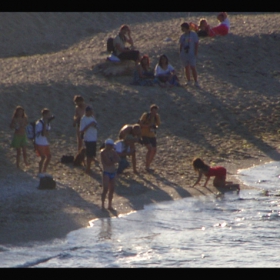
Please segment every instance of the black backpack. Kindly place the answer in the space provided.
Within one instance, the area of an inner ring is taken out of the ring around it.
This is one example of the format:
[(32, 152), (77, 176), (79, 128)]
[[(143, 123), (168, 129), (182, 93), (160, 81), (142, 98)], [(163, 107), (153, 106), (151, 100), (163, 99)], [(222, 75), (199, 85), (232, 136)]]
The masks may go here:
[(107, 40), (107, 52), (112, 53), (115, 51), (114, 48), (114, 43), (113, 45), (114, 39), (111, 37), (110, 36)]
[(38, 187), (38, 189), (55, 189), (56, 187), (56, 183), (53, 179), (52, 177), (47, 176), (45, 177), (40, 178), (40, 183)]

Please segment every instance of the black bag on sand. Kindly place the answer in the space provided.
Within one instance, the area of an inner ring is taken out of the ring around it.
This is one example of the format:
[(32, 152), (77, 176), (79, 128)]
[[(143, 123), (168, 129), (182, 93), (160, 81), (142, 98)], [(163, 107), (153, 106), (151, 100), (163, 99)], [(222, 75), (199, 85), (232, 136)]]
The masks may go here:
[(48, 176), (40, 178), (40, 183), (38, 187), (38, 189), (55, 189), (56, 187), (56, 183), (53, 179), (52, 177), (46, 177)]
[(61, 158), (61, 163), (65, 164), (70, 163), (72, 163), (74, 160), (74, 156), (63, 155)]

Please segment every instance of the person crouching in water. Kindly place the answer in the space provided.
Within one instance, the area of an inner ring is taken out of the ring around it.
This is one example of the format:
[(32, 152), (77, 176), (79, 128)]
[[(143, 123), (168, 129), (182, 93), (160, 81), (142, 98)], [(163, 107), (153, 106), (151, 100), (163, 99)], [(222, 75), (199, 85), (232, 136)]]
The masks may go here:
[(106, 139), (105, 142), (105, 148), (101, 150), (100, 154), (103, 171), (102, 181), (103, 191), (101, 197), (102, 205), (102, 209), (105, 209), (105, 199), (108, 191), (109, 191), (108, 198), (108, 210), (109, 210), (113, 211), (112, 204), (113, 195), (115, 186), (116, 175), (116, 171), (115, 164), (119, 162), (120, 158), (116, 151), (114, 149), (114, 141), (111, 139)]
[(226, 168), (219, 166), (211, 167), (203, 162), (200, 158), (195, 158), (192, 163), (194, 169), (199, 175), (196, 182), (195, 183), (192, 187), (196, 186), (200, 181), (202, 177), (202, 175), (206, 175), (206, 180), (203, 186), (205, 188), (210, 178), (214, 176), (213, 184), (215, 188), (227, 187), (231, 188), (233, 187), (239, 190), (240, 189), (238, 184), (232, 184), (232, 182), (226, 182), (226, 172), (227, 174)]

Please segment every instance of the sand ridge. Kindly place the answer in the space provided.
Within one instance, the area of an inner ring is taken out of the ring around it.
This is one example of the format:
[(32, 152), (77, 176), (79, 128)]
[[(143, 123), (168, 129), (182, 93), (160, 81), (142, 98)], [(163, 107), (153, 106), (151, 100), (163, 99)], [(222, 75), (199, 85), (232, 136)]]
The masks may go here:
[[(155, 65), (160, 54), (165, 53), (177, 71), (180, 81), (184, 82), (183, 71), (179, 59), (178, 41), (181, 34), (180, 25), (183, 21), (197, 22), (202, 17), (206, 17), (212, 26), (217, 24), (215, 13), (102, 13), (1, 13), (0, 44), (1, 48), (0, 63), (2, 110), (0, 117), (1, 131), (0, 167), (1, 184), (0, 244), (12, 243), (63, 237), (71, 230), (88, 225), (88, 221), (96, 217), (110, 216), (112, 214), (100, 211), (101, 177), (99, 167), (93, 166), (92, 176), (85, 175), (82, 169), (59, 163), (62, 154), (74, 154), (76, 150), (75, 130), (72, 126), (74, 107), (72, 99), (75, 94), (81, 94), (93, 107), (99, 123), (98, 140), (100, 144), (107, 136), (117, 140), (117, 133), (123, 124), (136, 122), (144, 111), (148, 110), (151, 103), (159, 104), (162, 123), (158, 131), (158, 151), (153, 164), (155, 173), (145, 174), (143, 166), (146, 149), (137, 145), (137, 166), (140, 174), (135, 176), (130, 169), (118, 180), (114, 204), (119, 214), (140, 209), (146, 204), (195, 195), (207, 195), (216, 191), (209, 182), (209, 188), (188, 188), (197, 176), (191, 167), (192, 157), (199, 156), (212, 165), (223, 165), (229, 170), (229, 180), (236, 181), (236, 169), (271, 160), (279, 160), (278, 148), (280, 99), (278, 94), (280, 78), (279, 66), (280, 50), (277, 46), (280, 40), (280, 13), (229, 13), (231, 24), (231, 33), (225, 37), (200, 39), (197, 67), (201, 89), (185, 87), (166, 89), (155, 87), (131, 86), (132, 74), (108, 77), (94, 71), (96, 65), (104, 62), (106, 58), (106, 39), (118, 32), (119, 26), (124, 23), (130, 25), (135, 45), (142, 53), (147, 53), (151, 58), (151, 66)], [(57, 191), (37, 191), (38, 158), (34, 154), (31, 143), (28, 148), (31, 167), (15, 170), (15, 151), (9, 148), (13, 132), (8, 126), (16, 104), (25, 107), (30, 121), (38, 119), (42, 108), (47, 106), (57, 118), (52, 122), (50, 140), (53, 157), (48, 171), (57, 180)]]

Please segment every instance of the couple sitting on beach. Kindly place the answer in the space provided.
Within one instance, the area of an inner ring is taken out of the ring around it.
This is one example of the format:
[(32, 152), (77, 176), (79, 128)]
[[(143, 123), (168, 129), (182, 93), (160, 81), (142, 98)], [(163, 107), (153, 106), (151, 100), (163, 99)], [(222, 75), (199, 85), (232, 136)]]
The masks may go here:
[(200, 21), (198, 27), (195, 23), (190, 23), (191, 29), (197, 33), (199, 37), (214, 37), (220, 35), (220, 36), (224, 36), (228, 34), (230, 29), (230, 23), (226, 12), (222, 12), (217, 15), (217, 18), (220, 23), (220, 24), (212, 28), (211, 28), (206, 19), (202, 18)]
[(150, 61), (148, 55), (143, 55), (140, 60), (134, 72), (133, 80), (132, 84), (135, 85), (148, 86), (152, 86), (158, 84), (163, 87), (170, 86), (180, 86), (179, 81), (176, 75), (174, 67), (169, 63), (167, 56), (163, 54), (159, 57), (159, 61), (154, 70), (150, 69)]

